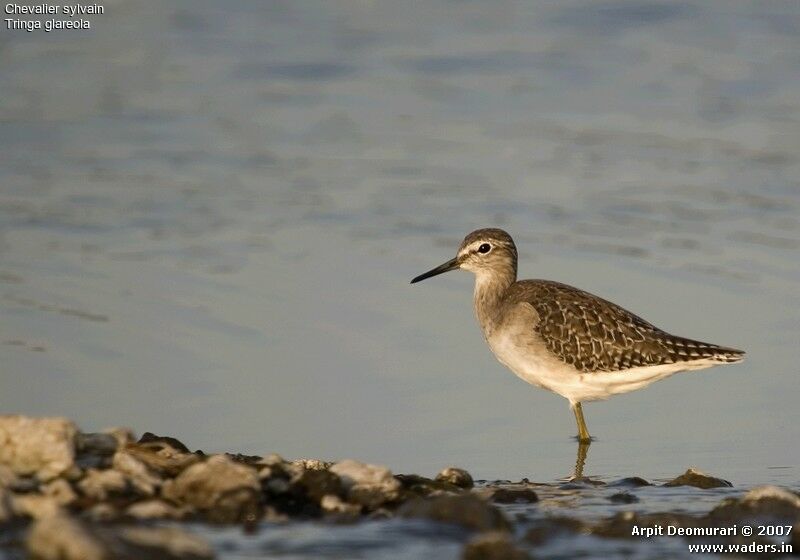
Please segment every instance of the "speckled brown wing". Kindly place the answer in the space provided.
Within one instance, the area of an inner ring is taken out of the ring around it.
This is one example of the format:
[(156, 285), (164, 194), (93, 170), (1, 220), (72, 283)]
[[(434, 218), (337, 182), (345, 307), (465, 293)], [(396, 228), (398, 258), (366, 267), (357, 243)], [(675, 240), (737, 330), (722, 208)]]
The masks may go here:
[(512, 299), (530, 304), (538, 314), (539, 320), (535, 328), (549, 351), (580, 371), (587, 373), (617, 371), (633, 368), (695, 361), (707, 359), (727, 363), (742, 361), (743, 351), (675, 336), (665, 332), (639, 317), (615, 304), (576, 288), (556, 282), (540, 280), (530, 280), (515, 284)]

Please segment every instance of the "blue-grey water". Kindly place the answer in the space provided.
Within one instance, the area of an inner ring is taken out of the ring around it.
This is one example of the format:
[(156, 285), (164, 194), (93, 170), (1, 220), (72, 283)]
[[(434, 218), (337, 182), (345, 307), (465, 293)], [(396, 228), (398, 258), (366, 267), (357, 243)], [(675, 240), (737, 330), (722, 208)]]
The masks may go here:
[(452, 257), (463, 235), (479, 226), (505, 227), (518, 241), (521, 277), (553, 278), (610, 298), (670, 332), (748, 350), (743, 364), (673, 376), (642, 391), (584, 407), (593, 436), (586, 474), (603, 477), (669, 478), (694, 465), (744, 487), (766, 483), (798, 487), (800, 288), (800, 6), (795, 2), (694, 1), (528, 2), (219, 2), (192, 0), (158, 3), (112, 0), (88, 31), (40, 32), (1, 29), (0, 35), (0, 413), (70, 416), (86, 431), (120, 425), (176, 436), (193, 448), (333, 459), (353, 457), (428, 476), (453, 463), (481, 478), (552, 480), (570, 474), (575, 458), (574, 421), (563, 398), (525, 385), (492, 358), (471, 315), (471, 276), (456, 272), (410, 287), (410, 278)]

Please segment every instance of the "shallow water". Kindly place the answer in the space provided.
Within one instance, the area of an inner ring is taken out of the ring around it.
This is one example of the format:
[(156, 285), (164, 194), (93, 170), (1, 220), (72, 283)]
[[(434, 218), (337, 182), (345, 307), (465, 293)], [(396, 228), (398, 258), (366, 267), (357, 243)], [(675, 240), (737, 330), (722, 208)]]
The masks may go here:
[[(450, 258), (463, 235), (477, 227), (494, 225), (512, 232), (520, 249), (520, 276), (559, 279), (615, 301), (671, 332), (748, 350), (744, 364), (672, 377), (643, 391), (585, 407), (595, 437), (585, 471), (592, 476), (670, 478), (694, 464), (741, 487), (770, 483), (797, 488), (800, 237), (800, 9), (795, 2), (555, 3), (427, 3), (424, 10), (400, 3), (214, 2), (195, 0), (161, 5), (156, 15), (146, 3), (110, 1), (89, 34), (2, 32), (0, 40), (0, 412), (70, 416), (87, 431), (120, 424), (177, 436), (194, 448), (330, 458), (354, 457), (429, 476), (454, 463), (483, 478), (554, 480), (571, 473), (575, 457), (573, 418), (562, 398), (525, 386), (489, 355), (471, 315), (471, 277), (458, 272), (409, 287), (410, 278)], [(313, 525), (294, 529), (313, 539), (383, 539), (385, 532), (415, 530), (396, 522), (349, 528), (333, 537)], [(418, 544), (456, 551), (442, 535)], [(653, 507), (676, 505), (661, 494)]]

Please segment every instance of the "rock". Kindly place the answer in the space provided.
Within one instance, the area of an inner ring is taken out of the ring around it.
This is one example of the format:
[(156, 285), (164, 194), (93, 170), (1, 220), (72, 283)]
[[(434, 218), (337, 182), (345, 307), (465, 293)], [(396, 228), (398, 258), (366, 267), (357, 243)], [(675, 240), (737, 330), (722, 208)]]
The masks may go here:
[(449, 483), (460, 488), (469, 489), (474, 486), (474, 482), (470, 473), (463, 469), (456, 467), (447, 467), (438, 473), (435, 479), (436, 481)]
[(41, 480), (52, 480), (72, 467), (75, 459), (75, 438), (78, 431), (74, 423), (64, 418), (33, 418), (22, 416), (0, 416), (0, 464), (8, 466), (15, 474), (25, 476), (34, 474)]
[(307, 497), (317, 503), (320, 503), (323, 497), (327, 495), (334, 495), (340, 498), (343, 494), (343, 486), (340, 478), (335, 474), (327, 470), (304, 470), (301, 474), (291, 480), (291, 484), (300, 488)]
[(462, 556), (462, 560), (527, 560), (531, 557), (524, 551), (516, 546), (507, 533), (499, 532), (487, 532), (479, 535), (468, 542), (463, 551)]
[(634, 487), (651, 486), (652, 484), (643, 478), (637, 476), (620, 479), (609, 484), (609, 486), (621, 486)]
[(77, 499), (77, 495), (70, 484), (66, 480), (60, 479), (56, 479), (51, 482), (46, 484), (41, 487), (41, 491), (42, 495), (52, 498), (59, 506), (65, 507), (72, 504)]
[(205, 515), (207, 520), (219, 523), (246, 522), (255, 521), (259, 515), (261, 485), (255, 469), (233, 461), (224, 455), (216, 455), (203, 462), (195, 464), (187, 468), (176, 479), (166, 481), (162, 489), (162, 495), (169, 500), (177, 503), (190, 505)]
[(39, 560), (110, 560), (110, 553), (98, 538), (92, 535), (85, 525), (63, 514), (59, 514), (42, 518), (35, 523), (28, 534), (26, 541), (26, 547), (30, 556)]
[(106, 433), (77, 433), (75, 442), (77, 453), (84, 453), (93, 454), (101, 456), (111, 456), (117, 451), (118, 445), (118, 441), (114, 435)]
[(177, 439), (167, 436), (159, 436), (149, 432), (145, 432), (137, 442), (139, 444), (150, 444), (155, 443), (160, 444), (164, 444), (181, 453), (188, 454), (192, 453), (187, 446)]
[(406, 492), (413, 495), (424, 497), (434, 494), (447, 493), (461, 493), (463, 489), (450, 483), (445, 481), (435, 480), (425, 477), (417, 475), (402, 475), (395, 475), (395, 479), (399, 481)]
[(12, 505), (15, 515), (35, 519), (43, 519), (48, 517), (52, 517), (62, 512), (62, 508), (57, 499), (51, 496), (31, 493), (13, 496)]
[(104, 501), (114, 494), (123, 494), (128, 491), (128, 482), (124, 474), (117, 470), (103, 470), (89, 469), (86, 474), (83, 480), (78, 483), (79, 490), (86, 496), (97, 501)]
[(230, 453), (225, 453), (226, 456), (234, 462), (243, 464), (248, 466), (259, 467), (262, 458), (260, 456), (250, 455), (239, 453), (234, 454)]
[(210, 545), (202, 538), (175, 527), (127, 527), (120, 531), (119, 537), (130, 549), (129, 558), (146, 558), (156, 560), (180, 559), (185, 560), (205, 560), (213, 558), (214, 554)]
[(618, 492), (608, 497), (608, 500), (613, 503), (624, 504), (629, 504), (639, 502), (639, 498), (636, 496), (627, 492)]
[(520, 503), (533, 503), (538, 501), (538, 496), (535, 491), (527, 488), (499, 488), (490, 493), (490, 500), (497, 503), (509, 504)]
[(724, 500), (709, 513), (709, 518), (720, 521), (731, 521), (743, 519), (763, 518), (783, 520), (794, 522), (800, 522), (800, 496), (782, 488), (774, 486), (763, 486), (752, 489), (741, 498), (731, 498)]
[(62, 514), (37, 521), (28, 534), (26, 541), (26, 547), (30, 556), (39, 560), (138, 560), (144, 558), (152, 560), (205, 560), (213, 558), (213, 551), (207, 542), (199, 537), (173, 527), (135, 527), (96, 525), (86, 523)]
[(142, 520), (164, 519), (179, 520), (184, 518), (189, 512), (189, 508), (177, 508), (161, 500), (155, 499), (134, 503), (124, 511), (127, 516)]
[(108, 522), (116, 520), (120, 517), (120, 512), (114, 506), (109, 503), (100, 502), (96, 504), (84, 511), (85, 517), (93, 521), (102, 522)]
[(397, 511), (398, 515), (411, 518), (420, 517), (442, 522), (457, 524), (476, 531), (509, 531), (511, 525), (499, 509), (473, 494), (442, 495), (431, 498), (417, 498), (404, 503)]
[(734, 486), (729, 481), (722, 479), (710, 476), (694, 468), (689, 468), (685, 473), (670, 481), (664, 484), (665, 487), (684, 486), (691, 486), (703, 489), (708, 489), (720, 487), (730, 487)]
[(259, 462), (259, 466), (269, 467), (274, 466), (281, 466), (286, 463), (285, 459), (277, 453), (273, 453), (266, 456), (262, 457)]
[(309, 470), (318, 471), (327, 470), (334, 464), (330, 462), (326, 462), (316, 459), (299, 459), (291, 462), (293, 464), (301, 467), (305, 470)]
[(573, 490), (587, 489), (599, 486), (606, 486), (605, 482), (599, 480), (595, 480), (587, 477), (576, 477), (559, 486), (560, 489)]
[[(184, 469), (202, 460), (201, 456), (174, 448), (166, 441), (173, 438), (161, 438), (147, 443), (138, 443), (128, 444), (124, 451), (144, 464), (151, 471), (161, 476), (174, 477), (181, 473)], [(184, 447), (182, 443), (176, 442)]]
[(330, 467), (330, 472), (338, 475), (341, 480), (348, 502), (364, 505), (367, 509), (376, 509), (385, 503), (395, 501), (400, 495), (401, 486), (399, 481), (395, 479), (389, 469), (382, 466), (367, 464), (352, 460), (344, 460)]
[(0, 524), (10, 521), (14, 515), (14, 510), (12, 502), (11, 494), (0, 486)]
[(323, 511), (329, 513), (342, 514), (349, 517), (357, 517), (361, 512), (361, 506), (356, 504), (350, 504), (345, 502), (338, 496), (332, 494), (328, 494), (323, 496), (320, 502), (320, 506)]
[(11, 487), (13, 485), (18, 481), (17, 477), (13, 470), (8, 466), (0, 463), (0, 489)]
[(161, 479), (152, 472), (144, 463), (128, 452), (126, 447), (126, 449), (115, 452), (112, 463), (114, 469), (125, 475), (135, 490), (141, 494), (147, 496), (154, 496), (161, 483)]

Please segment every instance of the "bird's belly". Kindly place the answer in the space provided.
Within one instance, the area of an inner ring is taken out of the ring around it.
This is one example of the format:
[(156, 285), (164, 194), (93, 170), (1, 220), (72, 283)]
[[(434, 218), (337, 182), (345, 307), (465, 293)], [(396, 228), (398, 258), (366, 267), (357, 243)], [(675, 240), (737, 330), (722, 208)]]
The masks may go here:
[(690, 363), (643, 367), (610, 372), (582, 372), (554, 356), (549, 355), (544, 347), (537, 347), (535, 343), (519, 342), (518, 338), (506, 335), (492, 338), (488, 340), (491, 349), (499, 361), (524, 381), (536, 386), (549, 390), (566, 398), (572, 403), (607, 399), (611, 396), (637, 390), (679, 371), (708, 367), (713, 364), (694, 364)]

